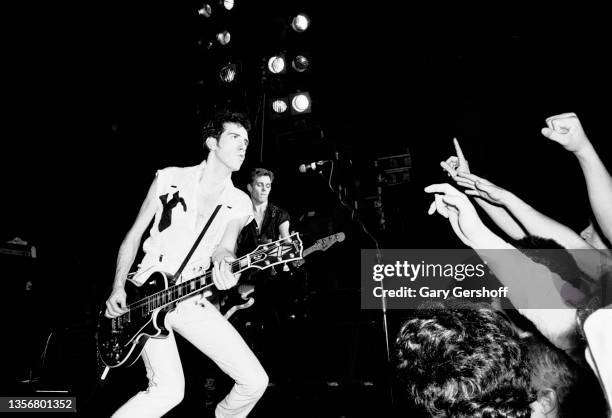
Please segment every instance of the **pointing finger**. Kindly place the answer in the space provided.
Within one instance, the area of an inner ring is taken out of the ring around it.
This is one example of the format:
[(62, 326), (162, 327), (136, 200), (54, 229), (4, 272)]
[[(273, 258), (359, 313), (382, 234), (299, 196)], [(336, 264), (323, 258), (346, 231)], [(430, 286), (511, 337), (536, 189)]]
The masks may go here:
[(453, 140), (457, 156), (461, 162), (465, 160), (465, 156), (464, 155), (457, 139), (455, 138), (453, 138)]
[(428, 186), (423, 190), (427, 193), (459, 193), (456, 189), (449, 184), (448, 183), (445, 183), (441, 184), (433, 184), (429, 186)]

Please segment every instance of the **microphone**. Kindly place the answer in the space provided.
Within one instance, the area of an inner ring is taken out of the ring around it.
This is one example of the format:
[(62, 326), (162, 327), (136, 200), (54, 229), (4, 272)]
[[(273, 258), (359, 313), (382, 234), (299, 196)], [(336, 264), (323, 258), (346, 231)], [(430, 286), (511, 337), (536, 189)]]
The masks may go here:
[(306, 164), (302, 164), (299, 166), (299, 170), (301, 173), (305, 173), (310, 170), (316, 170), (317, 166), (321, 166), (329, 162), (331, 162), (331, 160), (321, 160)]

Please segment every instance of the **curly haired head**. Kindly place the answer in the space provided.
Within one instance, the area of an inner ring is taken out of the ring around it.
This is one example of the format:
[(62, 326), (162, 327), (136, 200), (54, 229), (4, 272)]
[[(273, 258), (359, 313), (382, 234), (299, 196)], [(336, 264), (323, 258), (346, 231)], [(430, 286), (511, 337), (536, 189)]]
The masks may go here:
[(411, 401), (425, 410), (433, 417), (502, 417), (513, 418), (528, 417), (530, 413), (529, 403), (533, 397), (530, 389), (525, 348), (506, 319), (490, 307), (467, 305), (451, 307), (440, 302), (414, 312), (413, 317), (404, 323), (398, 335), (395, 346), (396, 368), (402, 385)]

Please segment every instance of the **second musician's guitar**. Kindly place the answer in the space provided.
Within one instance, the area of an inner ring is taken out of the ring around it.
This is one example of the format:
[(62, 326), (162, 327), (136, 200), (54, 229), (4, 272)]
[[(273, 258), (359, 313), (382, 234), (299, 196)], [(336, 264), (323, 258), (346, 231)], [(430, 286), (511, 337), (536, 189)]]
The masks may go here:
[[(240, 285), (225, 292), (225, 297), (221, 300), (220, 310), (224, 315), (228, 319), (239, 310), (243, 310), (251, 307), (256, 302), (253, 294), (255, 290), (252, 284)], [(325, 251), (337, 242), (341, 242), (345, 240), (345, 235), (342, 231), (317, 240), (313, 245), (304, 250), (300, 260), (295, 261), (295, 267), (300, 267), (304, 262), (304, 258), (314, 252), (319, 251)]]

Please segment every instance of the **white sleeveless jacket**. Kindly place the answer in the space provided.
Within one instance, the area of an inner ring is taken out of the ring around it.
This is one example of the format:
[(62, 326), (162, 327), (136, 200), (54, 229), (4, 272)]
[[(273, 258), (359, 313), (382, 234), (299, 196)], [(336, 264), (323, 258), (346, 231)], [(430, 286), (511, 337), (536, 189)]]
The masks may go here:
[[(198, 180), (207, 162), (203, 161), (200, 165), (186, 168), (170, 167), (157, 171), (157, 206), (154, 221), (150, 231), (150, 235), (143, 244), (145, 255), (139, 266), (139, 273), (152, 268), (174, 274), (181, 264), (197, 238), (206, 222), (196, 225), (198, 220), (196, 200)], [(211, 256), (222, 238), (228, 224), (231, 220), (244, 218), (248, 224), (252, 215), (252, 203), (247, 194), (235, 187), (230, 178), (220, 195), (217, 203), (222, 206), (190, 260), (182, 276), (187, 279), (199, 270), (208, 268)], [(144, 275), (141, 279), (136, 281), (144, 281), (148, 275)]]

